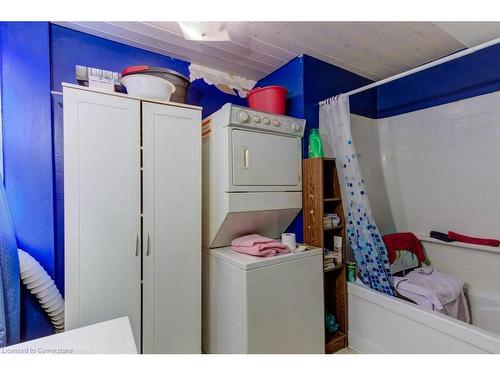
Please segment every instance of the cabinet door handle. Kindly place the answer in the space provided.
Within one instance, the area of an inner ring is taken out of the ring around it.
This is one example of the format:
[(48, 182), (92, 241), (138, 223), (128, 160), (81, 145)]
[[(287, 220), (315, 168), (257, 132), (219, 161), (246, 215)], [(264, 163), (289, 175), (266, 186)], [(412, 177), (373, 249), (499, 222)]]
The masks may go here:
[(146, 256), (149, 256), (150, 254), (150, 237), (148, 233), (147, 238), (146, 252)]
[(139, 255), (139, 236), (140, 235), (136, 234), (135, 245), (135, 257), (138, 257)]

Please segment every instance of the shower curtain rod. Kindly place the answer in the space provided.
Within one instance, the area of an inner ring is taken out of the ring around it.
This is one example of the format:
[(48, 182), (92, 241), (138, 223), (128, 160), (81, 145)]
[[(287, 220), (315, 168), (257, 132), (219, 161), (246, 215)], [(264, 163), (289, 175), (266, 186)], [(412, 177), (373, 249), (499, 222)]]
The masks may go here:
[[(453, 60), (473, 53), (477, 51), (491, 46), (500, 43), (500, 37), (478, 45), (474, 47), (471, 47), (455, 53), (439, 59), (422, 65), (415, 68), (395, 75), (361, 87), (348, 92), (343, 94), (349, 96), (368, 90), (381, 85), (407, 76), (427, 69), (444, 63)], [(326, 100), (318, 102), (320, 106), (325, 104)]]

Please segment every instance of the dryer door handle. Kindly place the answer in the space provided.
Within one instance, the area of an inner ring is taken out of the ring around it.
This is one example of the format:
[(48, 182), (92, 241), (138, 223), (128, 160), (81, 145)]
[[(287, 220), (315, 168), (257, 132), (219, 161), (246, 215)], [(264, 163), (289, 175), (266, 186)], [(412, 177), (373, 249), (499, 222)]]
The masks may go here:
[(248, 169), (249, 167), (249, 151), (248, 147), (244, 146), (243, 146), (241, 150), (242, 150), (241, 155), (242, 153), (241, 161), (242, 159), (242, 168), (244, 169)]

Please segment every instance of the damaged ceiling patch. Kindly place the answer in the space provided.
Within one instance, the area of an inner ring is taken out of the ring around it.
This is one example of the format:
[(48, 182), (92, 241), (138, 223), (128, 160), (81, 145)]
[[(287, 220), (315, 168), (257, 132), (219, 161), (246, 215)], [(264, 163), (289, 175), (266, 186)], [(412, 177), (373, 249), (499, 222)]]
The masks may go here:
[(203, 79), (208, 84), (216, 86), (221, 91), (228, 94), (237, 95), (243, 98), (247, 96), (248, 91), (255, 87), (256, 81), (250, 80), (242, 77), (194, 64), (189, 65), (190, 78), (191, 83), (192, 82), (197, 79)]

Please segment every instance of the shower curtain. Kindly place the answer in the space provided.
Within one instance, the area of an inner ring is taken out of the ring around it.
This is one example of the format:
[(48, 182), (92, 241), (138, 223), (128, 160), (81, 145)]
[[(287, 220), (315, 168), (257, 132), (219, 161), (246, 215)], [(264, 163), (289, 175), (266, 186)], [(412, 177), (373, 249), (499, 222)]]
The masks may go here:
[(393, 282), (388, 260), (387, 251), (374, 221), (368, 199), (351, 135), (349, 96), (340, 95), (334, 98), (328, 99), (324, 105), (320, 106), (320, 121), (324, 122), (319, 127), (326, 129), (328, 137), (331, 143), (337, 167), (346, 223), (348, 241), (354, 253), (362, 281), (371, 288), (389, 295), (393, 295)]
[(0, 347), (18, 343), (20, 339), (20, 272), (16, 238), (13, 224), (8, 206), (2, 178), (0, 176)]

